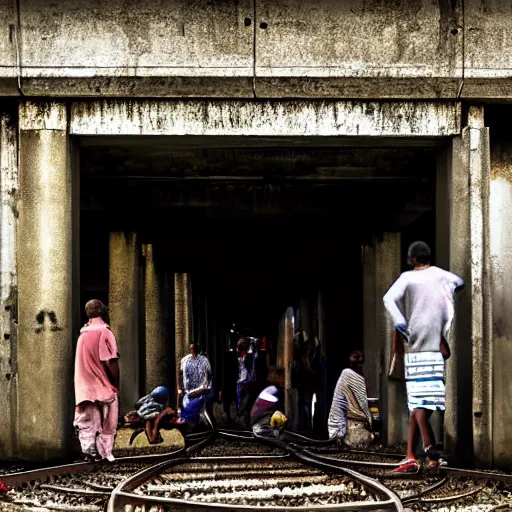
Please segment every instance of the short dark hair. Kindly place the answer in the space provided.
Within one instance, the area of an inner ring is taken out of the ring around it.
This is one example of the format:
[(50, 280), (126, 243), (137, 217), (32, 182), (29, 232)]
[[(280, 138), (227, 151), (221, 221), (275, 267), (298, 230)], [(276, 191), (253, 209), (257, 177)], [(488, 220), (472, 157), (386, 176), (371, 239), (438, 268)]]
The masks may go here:
[(104, 318), (108, 310), (108, 309), (100, 300), (96, 299), (92, 299), (86, 303), (85, 308), (85, 312), (88, 318), (95, 318), (99, 317)]
[(196, 353), (197, 354), (201, 354), (202, 349), (201, 348), (200, 344), (197, 342), (194, 341), (190, 342), (190, 347), (194, 346), (194, 350)]
[(424, 242), (420, 241), (416, 241), (409, 246), (408, 253), (408, 259), (410, 259), (417, 263), (422, 264), (429, 264), (431, 260), (431, 251), (428, 245)]
[(249, 348), (249, 341), (247, 338), (243, 337), (239, 339), (237, 345), (237, 349), (241, 351), (247, 352)]

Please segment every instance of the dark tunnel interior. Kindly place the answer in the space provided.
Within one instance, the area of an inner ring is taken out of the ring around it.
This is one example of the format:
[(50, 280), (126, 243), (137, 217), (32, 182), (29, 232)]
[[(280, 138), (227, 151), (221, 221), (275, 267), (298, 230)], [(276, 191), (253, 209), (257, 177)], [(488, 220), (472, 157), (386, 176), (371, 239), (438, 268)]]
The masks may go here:
[[(321, 291), (325, 318), (324, 347), (327, 358), (327, 387), (331, 392), (352, 348), (362, 348), (363, 336), (361, 247), (387, 231), (402, 231), (403, 271), (408, 243), (421, 238), (435, 248), (435, 173), (438, 144), (424, 139), (420, 148), (403, 142), (384, 141), (378, 146), (350, 147), (345, 141), (325, 140), (305, 142), (268, 140), (206, 141), (200, 138), (152, 139), (121, 138), (115, 143), (93, 138), (80, 140), (81, 245), (80, 254), (81, 308), (93, 296), (108, 303), (109, 261), (109, 231), (137, 231), (141, 244), (152, 244), (172, 284), (173, 272), (189, 272), (192, 283), (194, 340), (201, 342), (215, 362), (214, 376), (220, 379), (223, 352), (232, 347), (239, 335), (268, 338), (275, 361), (280, 321), (288, 306), (299, 312), (301, 301), (306, 303), (309, 337), (318, 336), (318, 295)], [(173, 347), (173, 327), (168, 344)]]

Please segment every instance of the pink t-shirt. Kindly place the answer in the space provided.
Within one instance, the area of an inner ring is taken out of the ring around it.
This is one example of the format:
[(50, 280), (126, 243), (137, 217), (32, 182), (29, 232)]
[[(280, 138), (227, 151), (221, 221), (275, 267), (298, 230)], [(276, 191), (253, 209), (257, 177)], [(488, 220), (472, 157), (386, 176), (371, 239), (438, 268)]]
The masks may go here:
[(111, 402), (116, 391), (110, 382), (103, 362), (119, 358), (116, 340), (114, 335), (105, 322), (98, 318), (93, 318), (82, 329), (77, 343), (75, 363), (75, 405), (85, 401)]

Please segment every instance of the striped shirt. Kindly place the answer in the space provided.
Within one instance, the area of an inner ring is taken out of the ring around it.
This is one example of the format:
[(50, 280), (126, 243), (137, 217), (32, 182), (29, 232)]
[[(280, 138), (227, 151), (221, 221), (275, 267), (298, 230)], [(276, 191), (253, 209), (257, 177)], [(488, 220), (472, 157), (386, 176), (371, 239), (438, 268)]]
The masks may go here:
[(363, 376), (350, 369), (344, 369), (337, 383), (334, 394), (329, 415), (328, 422), (329, 438), (335, 437), (344, 438), (347, 431), (347, 420), (362, 421), (367, 421), (371, 423), (372, 419), (368, 404), (366, 385), (365, 380)]

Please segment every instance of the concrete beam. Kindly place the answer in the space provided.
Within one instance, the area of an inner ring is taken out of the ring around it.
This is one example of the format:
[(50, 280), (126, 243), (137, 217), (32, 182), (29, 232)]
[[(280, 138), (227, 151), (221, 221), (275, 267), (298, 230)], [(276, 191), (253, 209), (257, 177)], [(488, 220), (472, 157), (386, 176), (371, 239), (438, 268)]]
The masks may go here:
[(18, 377), (17, 372), (17, 278), (16, 249), (17, 225), (18, 208), (16, 204), (19, 184), (17, 150), (18, 145), (16, 125), (12, 115), (2, 114), (0, 118), (0, 280), (0, 407), (2, 413), (0, 417), (0, 459), (5, 459), (14, 456), (16, 446), (17, 390)]
[(27, 0), (20, 0), (19, 5), (19, 46), (21, 53), (22, 88), (25, 95), (44, 96), (156, 96), (249, 97), (253, 96), (253, 45), (254, 29), (252, 22), (254, 8), (252, 0), (234, 0), (206, 5), (201, 1), (174, 0), (171, 10), (166, 0), (155, 0), (149, 10), (141, 4), (114, 0), (108, 4), (95, 1), (85, 3), (78, 0), (69, 0), (61, 4), (43, 4)]
[(393, 381), (388, 379), (389, 366), (394, 327), (392, 320), (383, 305), (382, 298), (393, 283), (400, 275), (401, 267), (401, 238), (400, 233), (384, 233), (381, 240), (377, 240), (375, 245), (376, 303), (376, 322), (378, 338), (382, 353), (381, 368), (380, 404), (383, 421), (383, 441), (387, 444), (396, 444), (407, 441), (408, 425), (408, 414), (405, 381)]
[(269, 0), (257, 0), (257, 8), (255, 61), (256, 91), (257, 97), (333, 97), (344, 98), (367, 97), (402, 98), (456, 98), (462, 76), (463, 58), (462, 1), (441, 3), (418, 0), (413, 6), (408, 3), (369, 3), (362, 0), (354, 0), (349, 3), (322, 0), (312, 3), (306, 0), (273, 2)]
[(133, 406), (140, 396), (139, 327), (139, 266), (140, 262), (138, 237), (136, 233), (111, 232), (109, 243), (109, 306), (110, 326), (118, 341), (120, 373), (120, 413), (124, 414), (133, 409)]
[[(19, 158), (20, 166), (18, 244), (18, 293), (19, 331), (18, 344), (19, 396), (18, 419), (19, 456), (29, 458), (51, 458), (67, 454), (72, 421), (72, 302), (72, 175), (69, 163), (68, 135), (65, 122), (54, 129), (48, 129), (40, 121), (48, 117), (66, 120), (66, 105), (54, 103), (38, 110), (38, 105), (23, 104), (20, 110)], [(34, 113), (33, 117), (25, 115), (29, 110)]]
[(433, 137), (455, 135), (460, 132), (460, 105), (455, 102), (404, 102), (382, 103), (377, 102), (307, 101), (246, 102), (242, 101), (106, 101), (78, 102), (72, 104), (70, 130), (73, 135), (190, 135), (271, 136), (425, 136)]
[(144, 281), (145, 293), (145, 392), (150, 393), (157, 385), (170, 386), (169, 367), (170, 355), (168, 333), (169, 313), (167, 276), (163, 273), (152, 244), (148, 244), (142, 247), (145, 258), (145, 277)]

